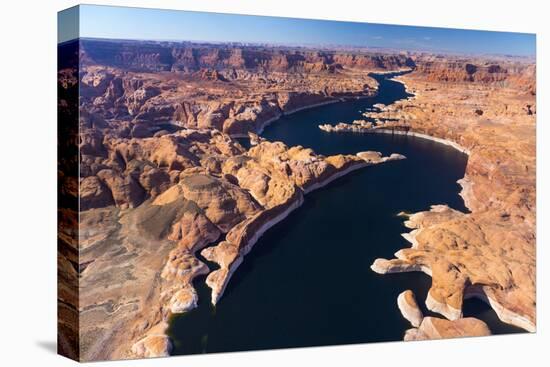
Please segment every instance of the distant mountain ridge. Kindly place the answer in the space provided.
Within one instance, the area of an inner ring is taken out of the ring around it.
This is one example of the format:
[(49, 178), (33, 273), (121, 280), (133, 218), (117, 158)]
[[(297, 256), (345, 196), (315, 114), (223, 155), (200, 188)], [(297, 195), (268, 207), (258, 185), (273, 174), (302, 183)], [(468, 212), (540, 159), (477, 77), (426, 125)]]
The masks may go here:
[(125, 68), (135, 71), (195, 71), (205, 68), (220, 70), (231, 68), (235, 69), (289, 72), (314, 71), (326, 71), (330, 72), (343, 67), (363, 69), (392, 70), (404, 68), (414, 68), (415, 64), (412, 58), (403, 54), (391, 54), (367, 53), (344, 51), (334, 51), (277, 47), (249, 46), (230, 44), (205, 44), (186, 42), (164, 42), (81, 39), (81, 59), (84, 64), (91, 64)]

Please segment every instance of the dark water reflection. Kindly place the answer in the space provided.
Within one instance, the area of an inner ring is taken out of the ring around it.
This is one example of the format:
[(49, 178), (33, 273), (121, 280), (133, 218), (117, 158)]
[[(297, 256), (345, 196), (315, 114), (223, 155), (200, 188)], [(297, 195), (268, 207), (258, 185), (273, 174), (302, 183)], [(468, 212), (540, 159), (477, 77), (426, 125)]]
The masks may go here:
[[(379, 75), (381, 93), (377, 97), (328, 105), (286, 116), (266, 128), (262, 136), (268, 139), (312, 148), (320, 154), (354, 153), (367, 150), (380, 151), (386, 155), (394, 152), (406, 155), (407, 159), (356, 171), (307, 196), (304, 204), (285, 220), (266, 232), (233, 276), (224, 295), (216, 307), (211, 306), (209, 290), (202, 277), (195, 281), (201, 302), (197, 309), (173, 319), (169, 333), (175, 344), (175, 354), (187, 354), (344, 344), (402, 340), (404, 331), (411, 326), (402, 318), (396, 304), (397, 295), (405, 289), (413, 289), (422, 306), (432, 279), (421, 273), (379, 275), (370, 270), (370, 266), (377, 257), (390, 258), (398, 250), (409, 245), (399, 234), (407, 230), (396, 214), (402, 211), (413, 212), (428, 209), (431, 204), (446, 204), (456, 209), (467, 211), (459, 194), (460, 188), (456, 181), (464, 176), (467, 156), (451, 148), (425, 139), (379, 134), (325, 133), (316, 127), (322, 123), (350, 122), (375, 103), (388, 104), (407, 95), (402, 85)], [(501, 323), (491, 309), (481, 301), (467, 300), (464, 308), (465, 316), (475, 316), (487, 322), (494, 333), (516, 332), (520, 329)]]

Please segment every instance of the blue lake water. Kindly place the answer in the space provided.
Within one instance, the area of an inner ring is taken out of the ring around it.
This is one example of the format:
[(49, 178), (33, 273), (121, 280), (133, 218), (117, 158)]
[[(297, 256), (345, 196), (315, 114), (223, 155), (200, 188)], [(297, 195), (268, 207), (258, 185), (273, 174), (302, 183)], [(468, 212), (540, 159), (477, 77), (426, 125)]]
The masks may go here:
[[(190, 354), (403, 340), (404, 331), (411, 327), (398, 310), (396, 300), (399, 293), (412, 288), (425, 314), (424, 300), (431, 283), (431, 277), (421, 273), (378, 275), (369, 268), (377, 257), (391, 258), (398, 249), (410, 246), (399, 234), (407, 231), (397, 213), (427, 210), (433, 204), (446, 204), (456, 209), (467, 211), (459, 194), (460, 186), (455, 182), (464, 176), (467, 156), (447, 146), (421, 138), (380, 134), (325, 133), (316, 127), (323, 123), (349, 122), (362, 118), (361, 113), (376, 103), (388, 104), (407, 96), (403, 85), (385, 76), (376, 76), (380, 83), (380, 93), (376, 97), (336, 103), (298, 112), (281, 118), (266, 128), (262, 136), (273, 141), (284, 141), (288, 146), (303, 145), (325, 155), (375, 150), (387, 155), (395, 152), (406, 155), (407, 159), (358, 170), (306, 196), (304, 205), (264, 234), (233, 276), (222, 298), (215, 307), (210, 304), (210, 290), (204, 283), (205, 277), (199, 277), (194, 283), (199, 294), (199, 307), (186, 314), (173, 317), (169, 331), (174, 344), (174, 354)], [(479, 300), (466, 300), (464, 307), (464, 316), (474, 316), (486, 321), (494, 334), (518, 332), (522, 330), (502, 323), (488, 306)], [(208, 263), (212, 270), (216, 265)]]

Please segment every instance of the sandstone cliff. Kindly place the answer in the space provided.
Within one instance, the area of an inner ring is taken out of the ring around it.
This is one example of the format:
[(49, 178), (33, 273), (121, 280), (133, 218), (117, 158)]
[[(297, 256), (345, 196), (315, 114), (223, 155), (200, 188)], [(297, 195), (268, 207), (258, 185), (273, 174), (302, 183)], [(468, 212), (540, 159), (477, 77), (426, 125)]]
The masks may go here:
[(371, 70), (393, 70), (414, 67), (414, 61), (409, 57), (402, 55), (393, 55), (370, 53), (310, 49), (300, 48), (253, 46), (244, 46), (221, 44), (204, 44), (188, 42), (159, 42), (82, 39), (81, 44), (81, 59), (87, 64), (98, 64), (143, 72), (148, 71), (196, 71), (202, 69), (229, 70), (233, 69), (250, 70), (259, 70), (271, 72), (318, 72), (323, 71), (332, 72), (343, 67), (356, 68)]
[[(397, 155), (386, 157), (373, 153), (324, 157), (302, 147), (288, 147), (281, 143), (262, 141), (248, 151), (230, 137), (257, 131), (282, 115), (302, 108), (376, 93), (377, 83), (368, 76), (368, 56), (343, 62), (345, 66), (335, 64), (333, 56), (310, 52), (242, 50), (235, 48), (227, 52), (214, 47), (202, 49), (148, 46), (140, 49), (127, 45), (102, 44), (98, 47), (83, 42), (83, 65), (80, 75), (80, 205), (81, 209), (80, 280), (81, 353), (84, 360), (162, 356), (170, 352), (171, 344), (165, 333), (169, 315), (191, 310), (200, 302), (191, 282), (196, 276), (209, 273), (206, 282), (212, 289), (212, 303), (218, 302), (232, 274), (261, 235), (303, 202), (303, 195), (352, 170), (404, 157)], [(194, 255), (198, 251), (221, 267), (213, 272)], [(374, 62), (380, 68), (387, 58), (377, 57)], [(407, 62), (398, 58), (388, 57), (390, 64)]]
[[(208, 274), (206, 282), (212, 289), (212, 303), (218, 302), (232, 274), (263, 233), (302, 203), (304, 194), (352, 170), (404, 157), (397, 155), (387, 158), (369, 151), (358, 155), (341, 155), (325, 157), (299, 146), (290, 148), (281, 143), (264, 141), (247, 151), (218, 131), (183, 130), (162, 137), (137, 139), (114, 139), (104, 146), (106, 158), (117, 152), (117, 165), (107, 158), (102, 164), (112, 168), (101, 168), (96, 175), (83, 178), (83, 182), (92, 177), (104, 186), (108, 200), (100, 200), (84, 191), (81, 200), (88, 206), (81, 214), (80, 257), (80, 305), (81, 351), (83, 360), (94, 360), (110, 357), (122, 358), (164, 356), (171, 351), (171, 343), (165, 332), (170, 314), (186, 312), (197, 306), (199, 301), (191, 283), (197, 275)], [(140, 184), (142, 176), (150, 171), (163, 172), (167, 178), (149, 186)], [(194, 256), (201, 249), (204, 257), (219, 264), (220, 268), (212, 271)], [(132, 189), (137, 186), (142, 194), (136, 202)]]
[[(409, 217), (413, 247), (400, 252), (397, 259), (376, 261), (374, 268), (378, 272), (422, 270), (432, 274), (434, 282), (427, 305), (451, 319), (460, 319), (462, 300), (469, 296), (486, 297), (503, 320), (531, 330), (535, 323), (534, 262), (534, 122), (536, 111), (531, 67), (473, 62), (475, 69), (458, 60), (442, 62), (402, 56), (335, 51), (149, 43), (138, 48), (135, 43), (85, 40), (81, 51), (82, 65), (79, 75), (66, 71), (58, 75), (61, 88), (72, 88), (80, 81), (80, 119), (79, 124), (80, 178), (65, 178), (63, 188), (74, 194), (80, 190), (80, 258), (76, 260), (75, 240), (59, 258), (66, 278), (80, 281), (79, 311), (81, 332), (80, 348), (84, 360), (167, 355), (172, 347), (165, 333), (170, 314), (190, 311), (200, 302), (191, 282), (199, 275), (208, 274), (206, 282), (212, 290), (211, 302), (218, 303), (234, 271), (264, 232), (301, 204), (306, 194), (355, 169), (404, 157), (371, 152), (325, 157), (303, 147), (291, 147), (254, 137), (255, 146), (247, 150), (231, 138), (258, 131), (284, 114), (320, 104), (374, 95), (378, 85), (368, 72), (418, 67), (416, 71), (402, 78), (416, 97), (387, 107), (382, 105), (367, 118), (392, 119), (414, 131), (452, 141), (471, 153), (462, 192), (472, 213), (460, 213), (442, 206)], [(463, 325), (416, 316), (416, 338), (424, 338), (429, 327), (447, 331), (437, 335), (458, 335)], [(220, 266), (213, 272), (195, 256), (197, 251)], [(462, 322), (484, 334), (478, 320)]]
[(405, 236), (413, 245), (396, 253), (396, 259), (389, 260), (377, 259), (372, 269), (382, 273), (400, 271), (424, 271), (432, 276), (433, 282), (426, 303), (429, 309), (440, 313), (452, 320), (461, 318), (463, 299), (472, 296), (482, 298), (490, 304), (502, 321), (533, 331), (536, 327), (535, 256), (535, 156), (536, 146), (535, 123), (536, 113), (534, 65), (526, 63), (483, 63), (479, 66), (457, 61), (423, 62), (417, 60), (417, 71), (399, 78), (416, 97), (368, 114), (369, 118), (392, 119), (396, 125), (405, 126), (411, 133), (422, 133), (450, 144), (469, 154), (465, 178), (459, 181), (463, 188), (461, 195), (472, 213), (462, 213), (441, 205), (433, 206), (430, 210), (411, 215), (404, 225), (414, 230)]

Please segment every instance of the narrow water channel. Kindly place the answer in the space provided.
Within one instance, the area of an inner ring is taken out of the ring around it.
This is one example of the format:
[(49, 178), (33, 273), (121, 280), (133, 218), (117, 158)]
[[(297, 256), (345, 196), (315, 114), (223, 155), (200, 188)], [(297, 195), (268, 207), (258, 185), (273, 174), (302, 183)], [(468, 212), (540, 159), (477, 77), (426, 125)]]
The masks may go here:
[[(199, 294), (199, 306), (191, 312), (173, 317), (169, 333), (174, 343), (174, 354), (189, 354), (314, 346), (402, 340), (405, 330), (410, 326), (397, 309), (396, 298), (405, 289), (413, 289), (425, 314), (430, 314), (423, 305), (432, 279), (421, 273), (378, 275), (369, 268), (377, 257), (391, 258), (396, 251), (410, 245), (399, 234), (407, 231), (397, 213), (426, 210), (433, 204), (446, 204), (455, 209), (467, 211), (459, 194), (460, 186), (455, 182), (464, 176), (467, 156), (450, 147), (420, 138), (379, 134), (325, 133), (316, 127), (323, 123), (349, 122), (362, 117), (361, 113), (376, 103), (388, 104), (408, 96), (402, 84), (390, 79), (393, 75), (376, 75), (381, 90), (376, 97), (327, 105), (285, 116), (266, 128), (262, 136), (273, 141), (284, 141), (288, 146), (303, 145), (325, 155), (375, 150), (387, 155), (394, 153), (404, 154), (408, 159), (388, 163), (356, 171), (306, 196), (304, 205), (295, 211), (285, 220), (266, 232), (234, 274), (223, 296), (216, 307), (210, 305), (210, 290), (204, 283), (205, 277), (196, 278), (195, 285)], [(464, 307), (464, 316), (474, 316), (486, 321), (494, 334), (517, 332), (523, 330), (501, 323), (489, 306), (478, 300), (467, 300)], [(208, 263), (212, 270), (216, 264)]]

